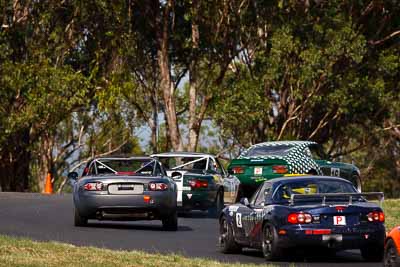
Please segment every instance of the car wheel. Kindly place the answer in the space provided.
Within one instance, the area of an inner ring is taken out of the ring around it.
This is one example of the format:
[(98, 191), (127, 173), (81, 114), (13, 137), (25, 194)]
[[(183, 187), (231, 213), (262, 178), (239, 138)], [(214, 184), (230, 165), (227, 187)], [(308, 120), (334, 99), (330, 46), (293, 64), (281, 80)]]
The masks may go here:
[(223, 194), (222, 192), (224, 191), (219, 190), (216, 196), (216, 198), (213, 207), (212, 207), (208, 210), (210, 217), (217, 218), (218, 218), (221, 212), (224, 207), (224, 201)]
[(177, 211), (172, 212), (169, 216), (162, 219), (162, 222), (164, 230), (171, 231), (177, 231), (178, 227), (178, 218)]
[(74, 225), (80, 227), (87, 226), (87, 223), (88, 219), (80, 215), (77, 209), (75, 207), (74, 212)]
[(400, 258), (397, 252), (396, 246), (395, 245), (392, 239), (389, 239), (386, 244), (385, 248), (384, 257), (384, 266), (387, 267), (399, 267), (400, 265)]
[(262, 237), (262, 251), (265, 259), (269, 261), (272, 260), (277, 260), (281, 258), (282, 256), (282, 249), (277, 246), (278, 240), (279, 238), (277, 232), (275, 228), (272, 224), (268, 223), (267, 223), (263, 226)]
[(221, 252), (227, 254), (240, 253), (241, 251), (241, 246), (236, 243), (234, 239), (233, 230), (231, 225), (227, 221), (225, 216), (221, 218), (220, 223), (220, 224), (219, 247)]
[(378, 244), (380, 245), (373, 244), (375, 245), (370, 245), (363, 247), (360, 249), (362, 257), (367, 261), (374, 262), (380, 262), (383, 260), (384, 254), (384, 248), (383, 244)]

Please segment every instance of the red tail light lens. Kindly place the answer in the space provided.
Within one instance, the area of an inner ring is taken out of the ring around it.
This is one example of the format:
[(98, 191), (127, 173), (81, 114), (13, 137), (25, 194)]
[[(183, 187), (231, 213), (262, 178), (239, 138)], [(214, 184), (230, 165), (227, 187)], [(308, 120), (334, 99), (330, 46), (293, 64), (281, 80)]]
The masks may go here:
[(347, 208), (344, 206), (337, 206), (335, 207), (336, 211), (340, 211), (341, 212), (345, 210)]
[(151, 197), (147, 195), (145, 195), (144, 194), (143, 199), (145, 203), (150, 203), (151, 199)]
[(272, 169), (274, 173), (279, 174), (283, 174), (288, 173), (288, 171), (287, 166), (281, 165), (275, 165), (277, 166), (272, 166)]
[(301, 212), (299, 213), (292, 213), (288, 215), (287, 220), (289, 223), (294, 224), (307, 224), (312, 222), (312, 217), (310, 214)]
[(104, 187), (103, 183), (99, 182), (91, 182), (84, 184), (83, 188), (85, 189), (83, 190), (90, 191), (102, 191)]
[(244, 169), (245, 168), (241, 167), (236, 166), (238, 167), (233, 167), (232, 170), (234, 174), (243, 174), (244, 173)]
[(383, 222), (385, 221), (385, 217), (383, 212), (373, 211), (375, 212), (372, 212), (368, 213), (367, 217), (369, 222)]
[(204, 180), (201, 180), (195, 179), (193, 180), (189, 180), (188, 182), (192, 189), (201, 188), (208, 188), (208, 181)]
[(168, 189), (168, 185), (164, 183), (160, 183), (152, 182), (153, 183), (149, 183), (149, 190), (152, 191), (164, 191)]

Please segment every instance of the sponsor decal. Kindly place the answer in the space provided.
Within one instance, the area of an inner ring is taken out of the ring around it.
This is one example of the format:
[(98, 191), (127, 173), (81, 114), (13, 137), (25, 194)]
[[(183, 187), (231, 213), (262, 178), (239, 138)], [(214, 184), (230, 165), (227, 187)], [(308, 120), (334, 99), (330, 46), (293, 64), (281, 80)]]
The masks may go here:
[(238, 206), (232, 205), (234, 206), (229, 206), (228, 210), (231, 211), (236, 212), (239, 208), (239, 206)]

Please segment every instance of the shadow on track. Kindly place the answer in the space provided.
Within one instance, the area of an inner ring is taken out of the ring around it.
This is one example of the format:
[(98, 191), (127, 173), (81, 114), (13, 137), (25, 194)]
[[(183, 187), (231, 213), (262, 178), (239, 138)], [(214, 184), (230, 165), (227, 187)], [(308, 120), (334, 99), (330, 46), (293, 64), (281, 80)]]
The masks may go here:
[[(81, 227), (84, 228), (100, 228), (107, 229), (128, 230), (150, 231), (154, 231), (170, 232), (172, 231), (169, 231), (163, 230), (162, 225), (144, 224), (134, 224), (121, 222), (107, 221), (89, 221), (88, 225), (85, 227)], [(178, 226), (178, 231), (192, 231), (194, 230), (190, 227), (186, 226)]]
[(178, 212), (178, 216), (182, 218), (198, 219), (202, 219), (206, 218), (211, 219), (216, 219), (216, 218), (212, 216), (206, 211), (197, 210), (194, 210), (190, 211), (180, 211)]

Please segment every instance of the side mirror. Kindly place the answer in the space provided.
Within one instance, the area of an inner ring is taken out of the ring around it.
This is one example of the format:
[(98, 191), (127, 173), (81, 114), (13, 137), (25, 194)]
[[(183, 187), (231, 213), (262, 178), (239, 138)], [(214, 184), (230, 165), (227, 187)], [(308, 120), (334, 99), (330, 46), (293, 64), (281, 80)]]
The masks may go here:
[(182, 174), (179, 172), (174, 172), (171, 174), (171, 178), (174, 180), (180, 180), (182, 178)]
[(72, 186), (74, 186), (74, 185), (77, 181), (78, 177), (78, 173), (76, 172), (69, 172), (67, 176), (69, 181)]
[(249, 202), (248, 198), (244, 197), (246, 198), (241, 198), (240, 201), (241, 204), (245, 206), (249, 206), (250, 203)]

